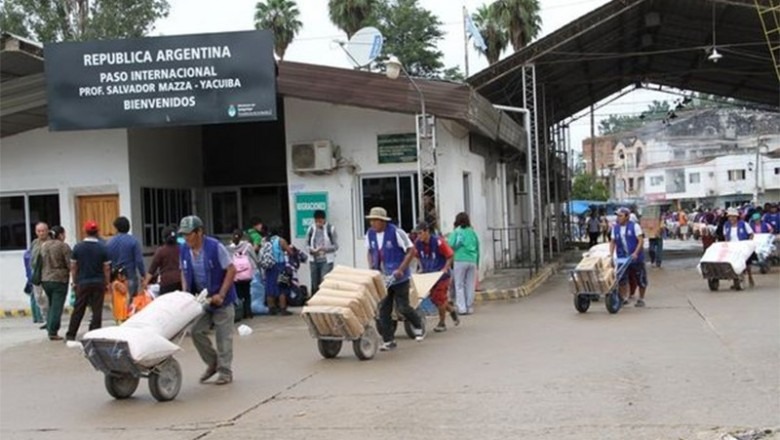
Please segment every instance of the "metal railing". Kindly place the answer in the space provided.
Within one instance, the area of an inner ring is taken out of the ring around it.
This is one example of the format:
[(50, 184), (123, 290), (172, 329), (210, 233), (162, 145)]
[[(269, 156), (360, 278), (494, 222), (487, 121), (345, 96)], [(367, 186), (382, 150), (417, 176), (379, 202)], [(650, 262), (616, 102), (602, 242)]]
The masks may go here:
[(538, 239), (533, 227), (528, 226), (526, 227), (494, 228), (489, 228), (492, 235), (492, 241), (494, 265), (496, 269), (522, 268), (526, 268), (530, 269), (532, 274), (539, 268), (539, 262), (538, 258), (539, 252), (535, 247), (538, 242)]

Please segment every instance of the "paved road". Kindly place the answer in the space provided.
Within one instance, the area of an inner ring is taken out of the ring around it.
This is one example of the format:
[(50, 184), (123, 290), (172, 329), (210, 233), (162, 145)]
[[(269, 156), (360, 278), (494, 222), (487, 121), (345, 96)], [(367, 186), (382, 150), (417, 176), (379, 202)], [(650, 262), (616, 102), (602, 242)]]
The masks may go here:
[(47, 340), (25, 320), (0, 323), (0, 435), (1, 439), (230, 439), (492, 439), (661, 439), (716, 440), (728, 432), (769, 428), (776, 432), (766, 438), (780, 438), (780, 282), (778, 272), (757, 277), (759, 287), (742, 292), (726, 291), (710, 293), (693, 268), (694, 260), (669, 261), (664, 269), (650, 271), (651, 291), (646, 309), (630, 307), (613, 316), (599, 302), (585, 315), (575, 313), (565, 275), (556, 275), (531, 296), (514, 302), (484, 304), (459, 327), (442, 334), (432, 334), (421, 344), (399, 337), (399, 349), (360, 363), (346, 346), (338, 360), (321, 360), (300, 318), (254, 318), (254, 334), (236, 340), (235, 382), (229, 386), (201, 385), (196, 381), (203, 368), (188, 340), (179, 356), (185, 376), (182, 392), (174, 402), (156, 403), (143, 383), (132, 400), (114, 401), (105, 392), (102, 379), (77, 352)]

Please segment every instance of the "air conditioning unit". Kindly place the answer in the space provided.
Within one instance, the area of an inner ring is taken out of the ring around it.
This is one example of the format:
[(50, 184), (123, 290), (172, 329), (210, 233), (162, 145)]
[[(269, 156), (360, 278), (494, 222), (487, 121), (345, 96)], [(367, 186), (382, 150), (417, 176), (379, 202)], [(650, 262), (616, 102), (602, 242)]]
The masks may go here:
[(715, 172), (711, 172), (713, 171), (709, 172), (709, 176), (710, 178), (715, 177)]
[(292, 159), (293, 171), (298, 172), (307, 172), (332, 170), (335, 166), (335, 161), (333, 155), (333, 146), (330, 140), (319, 140), (317, 141), (294, 144), (292, 146)]

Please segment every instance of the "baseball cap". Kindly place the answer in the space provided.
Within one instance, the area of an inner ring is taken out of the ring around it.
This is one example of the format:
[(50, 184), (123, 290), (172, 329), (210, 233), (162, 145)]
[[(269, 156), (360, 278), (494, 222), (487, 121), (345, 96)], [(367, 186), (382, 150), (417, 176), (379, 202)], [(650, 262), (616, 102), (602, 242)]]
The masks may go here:
[(93, 220), (87, 220), (84, 225), (84, 228), (85, 232), (95, 232), (99, 231), (99, 227), (97, 223)]
[(203, 227), (203, 222), (199, 217), (194, 215), (183, 217), (180, 223), (178, 232), (181, 234), (187, 234), (191, 233), (195, 229)]
[(415, 232), (428, 231), (429, 231), (429, 227), (428, 223), (424, 221), (419, 221), (413, 231)]

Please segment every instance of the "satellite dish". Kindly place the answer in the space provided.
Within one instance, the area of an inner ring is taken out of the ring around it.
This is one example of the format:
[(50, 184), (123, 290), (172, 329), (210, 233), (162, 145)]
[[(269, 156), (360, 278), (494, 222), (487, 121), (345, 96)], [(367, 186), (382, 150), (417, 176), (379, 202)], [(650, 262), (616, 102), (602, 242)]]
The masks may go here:
[(364, 27), (357, 31), (346, 44), (346, 47), (342, 46), (348, 56), (358, 69), (367, 66), (377, 58), (381, 54), (384, 40), (380, 31), (374, 27)]

